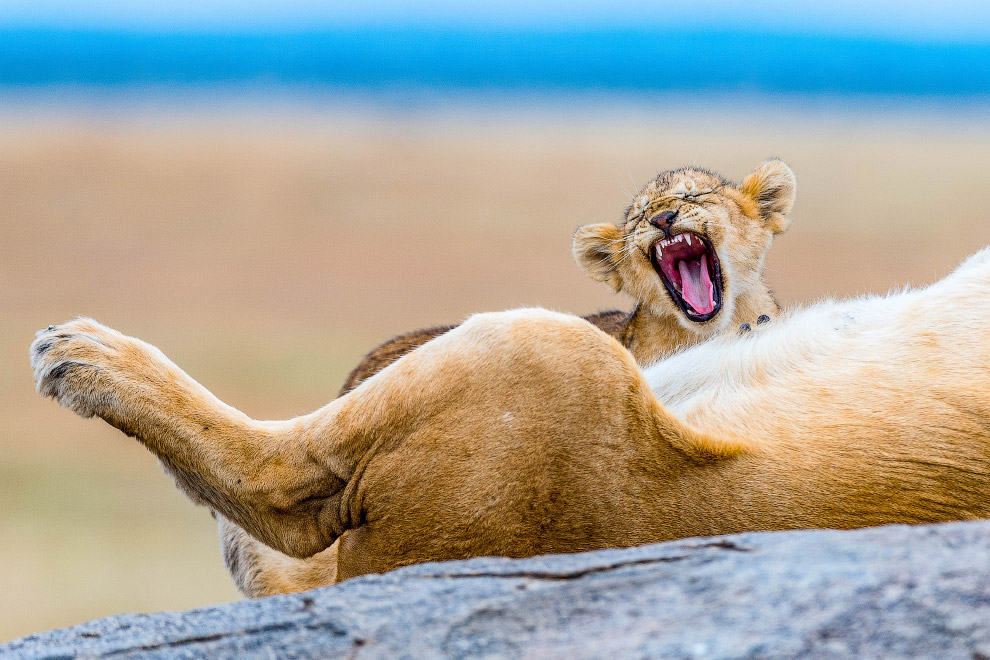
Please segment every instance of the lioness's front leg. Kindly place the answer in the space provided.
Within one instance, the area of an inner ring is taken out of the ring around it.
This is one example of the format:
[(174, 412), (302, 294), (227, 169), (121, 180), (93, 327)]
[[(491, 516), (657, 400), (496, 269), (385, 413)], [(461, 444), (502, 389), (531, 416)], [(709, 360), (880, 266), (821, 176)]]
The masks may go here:
[(161, 461), (179, 485), (194, 501), (208, 505), (270, 546), (293, 556), (309, 556), (327, 547), (349, 526), (343, 491), (356, 457), (311, 415), (282, 422), (259, 422), (223, 403), (174, 364), (157, 348), (88, 319), (79, 319), (41, 331), (30, 349), (38, 390), (84, 417), (97, 416), (144, 443)]

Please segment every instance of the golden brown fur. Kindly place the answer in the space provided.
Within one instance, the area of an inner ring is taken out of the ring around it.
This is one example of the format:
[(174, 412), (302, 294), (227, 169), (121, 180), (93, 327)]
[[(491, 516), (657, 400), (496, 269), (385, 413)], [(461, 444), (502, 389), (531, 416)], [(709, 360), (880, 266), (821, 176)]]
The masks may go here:
[[(716, 174), (693, 167), (661, 173), (642, 188), (618, 225), (606, 223), (583, 226), (575, 232), (573, 248), (575, 258), (587, 275), (633, 297), (638, 302), (631, 312), (610, 311), (584, 316), (586, 320), (617, 339), (644, 365), (703, 340), (720, 331), (756, 321), (762, 316), (774, 318), (780, 309), (762, 278), (765, 254), (774, 236), (786, 229), (796, 190), (794, 175), (784, 162), (772, 159), (762, 164), (737, 187)], [(683, 215), (671, 231), (690, 229), (711, 239), (725, 270), (726, 305), (714, 319), (699, 323), (688, 320), (671, 299), (650, 262), (648, 247), (663, 235), (649, 220), (659, 211), (680, 209)], [(440, 326), (398, 335), (368, 353), (348, 376), (340, 390), (341, 396), (403, 355), (456, 326)]]
[[(539, 309), (479, 315), (411, 351), (340, 398), (311, 414), (284, 421), (257, 421), (222, 403), (152, 346), (84, 318), (41, 331), (30, 352), (39, 391), (83, 416), (98, 416), (140, 441), (159, 458), (184, 493), (217, 512), (228, 566), (241, 589), (250, 596), (295, 591), (417, 562), (483, 555), (519, 556), (630, 545), (681, 537), (759, 530), (929, 522), (990, 516), (990, 250), (984, 249), (943, 280), (923, 290), (819, 305), (798, 311), (752, 334), (724, 334), (643, 369), (625, 346), (584, 320)], [(782, 228), (780, 177), (760, 171), (738, 189), (739, 205), (760, 208), (769, 235)], [(603, 267), (602, 277), (623, 287), (637, 281), (635, 272)]]
[[(405, 356), (352, 391), (312, 414), (280, 422), (259, 422), (222, 403), (152, 346), (84, 318), (41, 331), (30, 351), (39, 391), (83, 416), (98, 416), (138, 439), (158, 457), (187, 494), (218, 512), (223, 529), (244, 530), (264, 544), (236, 546), (227, 557), (241, 588), (254, 595), (301, 589), (418, 562), (484, 555), (521, 556), (638, 544), (681, 537), (758, 530), (929, 522), (990, 516), (990, 250), (983, 250), (945, 279), (923, 290), (809, 307), (755, 333), (717, 338), (642, 370), (622, 345), (582, 319), (538, 309), (479, 315)], [(306, 558), (293, 565), (277, 553)]]

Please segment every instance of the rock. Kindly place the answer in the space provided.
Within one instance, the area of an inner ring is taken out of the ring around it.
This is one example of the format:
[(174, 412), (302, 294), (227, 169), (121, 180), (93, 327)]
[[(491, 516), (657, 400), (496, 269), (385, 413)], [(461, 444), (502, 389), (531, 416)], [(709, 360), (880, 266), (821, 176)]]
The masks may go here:
[(490, 558), (415, 566), (306, 593), (253, 600), (185, 612), (121, 615), (19, 639), (0, 646), (0, 657), (50, 660), (76, 658), (235, 659), (422, 658), (658, 658), (681, 659), (726, 658), (921, 658), (990, 660), (990, 520), (927, 526), (891, 526), (851, 531), (802, 531), (748, 534), (679, 541), (628, 549), (517, 560)]

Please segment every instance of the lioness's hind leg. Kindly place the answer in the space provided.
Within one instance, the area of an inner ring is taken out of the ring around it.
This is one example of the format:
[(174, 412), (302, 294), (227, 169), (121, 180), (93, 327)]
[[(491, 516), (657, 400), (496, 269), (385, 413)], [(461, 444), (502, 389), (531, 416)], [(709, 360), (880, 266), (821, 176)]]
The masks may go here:
[(144, 443), (161, 461), (179, 485), (194, 501), (206, 504), (269, 545), (295, 556), (309, 556), (329, 546), (343, 530), (341, 492), (348, 477), (346, 451), (320, 452), (311, 450), (313, 441), (334, 449), (333, 437), (326, 434), (314, 437), (308, 418), (278, 422), (258, 422), (222, 402), (188, 376), (155, 347), (83, 317), (42, 331), (30, 348), (38, 391), (85, 417), (97, 416)]

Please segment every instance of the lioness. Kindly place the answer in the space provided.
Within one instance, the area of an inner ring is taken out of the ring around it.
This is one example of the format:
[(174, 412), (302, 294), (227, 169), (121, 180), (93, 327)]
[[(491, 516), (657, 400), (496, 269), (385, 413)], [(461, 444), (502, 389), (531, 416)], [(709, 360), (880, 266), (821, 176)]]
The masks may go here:
[[(762, 276), (765, 257), (774, 236), (786, 230), (796, 191), (795, 175), (784, 162), (771, 158), (747, 176), (739, 187), (715, 173), (698, 168), (683, 168), (660, 173), (638, 192), (620, 224), (607, 223), (587, 225), (575, 231), (572, 253), (585, 274), (637, 300), (632, 312), (608, 311), (583, 317), (621, 342), (642, 365), (650, 363), (729, 328), (771, 320), (780, 310)], [(441, 326), (399, 335), (371, 351), (348, 376), (340, 391), (342, 395), (408, 352), (455, 327)]]
[(619, 342), (578, 317), (534, 309), (478, 315), (399, 359), (349, 393), (308, 415), (284, 421), (256, 421), (219, 401), (154, 347), (85, 318), (41, 331), (30, 349), (38, 390), (84, 417), (96, 415), (140, 441), (160, 459), (184, 491), (281, 553), (306, 558), (334, 544), (332, 570), (324, 574), (325, 583), (418, 562), (484, 555), (520, 556), (632, 545), (682, 537), (756, 530), (929, 522), (990, 516), (990, 249), (984, 249), (939, 283), (895, 295), (823, 303), (792, 313), (758, 333), (723, 335), (643, 369)]
[[(642, 369), (620, 343), (582, 319), (537, 309), (481, 314), (404, 356), (350, 392), (311, 414), (277, 423), (257, 421), (222, 403), (152, 346), (84, 318), (40, 331), (30, 352), (39, 391), (83, 416), (98, 416), (140, 441), (157, 455), (188, 496), (216, 510), (226, 531), (243, 529), (277, 551), (267, 563), (235, 550), (227, 559), (246, 592), (259, 594), (323, 584), (416, 562), (487, 554), (517, 556), (623, 546), (688, 536), (803, 527), (850, 527), (895, 522), (925, 522), (990, 516), (990, 250), (984, 249), (934, 286), (893, 295), (824, 303), (794, 312), (759, 333), (723, 335)], [(277, 581), (280, 553), (316, 559), (298, 561)], [(774, 202), (756, 199), (761, 210)]]

